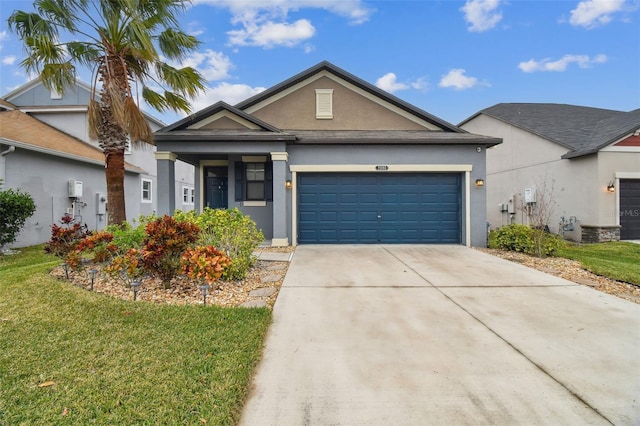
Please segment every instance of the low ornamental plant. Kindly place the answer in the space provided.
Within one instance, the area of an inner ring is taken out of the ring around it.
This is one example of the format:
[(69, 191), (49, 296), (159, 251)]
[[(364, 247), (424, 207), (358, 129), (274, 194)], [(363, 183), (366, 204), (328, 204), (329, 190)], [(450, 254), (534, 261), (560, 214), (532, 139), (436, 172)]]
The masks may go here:
[(105, 272), (112, 276), (112, 277), (125, 279), (129, 283), (132, 281), (141, 279), (145, 274), (145, 270), (143, 257), (143, 253), (140, 249), (131, 248), (127, 252), (112, 259), (109, 265), (105, 268)]
[(200, 229), (196, 224), (188, 221), (178, 221), (169, 215), (164, 215), (146, 225), (145, 229), (146, 235), (143, 241), (143, 261), (145, 270), (151, 274), (157, 276), (162, 280), (164, 288), (170, 288), (172, 279), (176, 276), (180, 268), (182, 254), (188, 247), (192, 245), (198, 240)]
[(237, 208), (225, 210), (221, 209), (212, 209), (207, 207), (199, 215), (195, 211), (183, 212), (176, 212), (176, 218), (197, 224), (201, 230), (198, 244), (205, 246), (213, 246), (227, 254), (232, 263), (224, 270), (222, 277), (227, 280), (239, 280), (244, 278), (255, 261), (254, 251), (264, 239), (263, 233), (257, 228), (256, 224), (250, 217), (245, 215)]
[(69, 215), (63, 215), (60, 221), (62, 225), (53, 224), (51, 230), (51, 238), (44, 248), (45, 252), (66, 260), (69, 254), (75, 250), (82, 240), (90, 235), (87, 225), (82, 225)]
[(231, 262), (225, 253), (212, 246), (198, 246), (186, 249), (182, 256), (181, 262), (182, 266), (182, 273), (190, 278), (198, 281), (205, 282), (213, 287), (213, 285), (222, 275), (225, 269)]
[(105, 262), (111, 259), (117, 251), (118, 247), (113, 242), (114, 237), (112, 233), (105, 231), (98, 231), (92, 233), (81, 241), (76, 248), (75, 251), (80, 253), (81, 255), (85, 254), (89, 254), (90, 258), (93, 263), (100, 263)]

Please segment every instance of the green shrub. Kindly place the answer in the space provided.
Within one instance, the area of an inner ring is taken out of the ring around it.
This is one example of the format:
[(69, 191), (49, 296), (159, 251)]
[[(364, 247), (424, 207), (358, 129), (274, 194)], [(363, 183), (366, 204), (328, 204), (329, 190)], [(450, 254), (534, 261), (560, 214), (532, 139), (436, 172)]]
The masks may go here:
[(255, 261), (253, 252), (264, 239), (263, 233), (257, 228), (255, 223), (250, 217), (245, 215), (237, 208), (227, 210), (206, 208), (200, 215), (194, 211), (184, 212), (176, 212), (174, 217), (179, 220), (186, 220), (198, 225), (201, 231), (198, 244), (204, 246), (213, 246), (225, 252), (231, 260), (231, 264), (223, 271), (222, 277), (227, 280), (239, 280), (244, 278)]
[(34, 214), (36, 207), (34, 202), (30, 194), (22, 192), (19, 190), (8, 189), (0, 192), (0, 248), (6, 244), (10, 244), (16, 241), (18, 234), (24, 225), (27, 219)]
[(142, 221), (135, 227), (126, 221), (120, 224), (109, 225), (105, 230), (113, 235), (113, 243), (117, 248), (117, 255), (123, 255), (131, 249), (140, 248), (146, 235), (145, 230), (146, 222)]
[(520, 252), (540, 257), (552, 255), (558, 251), (565, 244), (563, 239), (559, 236), (540, 229), (535, 229), (525, 225), (519, 224), (511, 224), (491, 233), (489, 237), (489, 247), (512, 251)]

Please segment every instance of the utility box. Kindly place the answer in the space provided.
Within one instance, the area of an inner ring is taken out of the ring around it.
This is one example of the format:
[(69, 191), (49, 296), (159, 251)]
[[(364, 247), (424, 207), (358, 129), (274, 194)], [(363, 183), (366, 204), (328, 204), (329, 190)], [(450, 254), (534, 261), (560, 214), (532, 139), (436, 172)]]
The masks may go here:
[(78, 198), (82, 197), (83, 189), (83, 181), (69, 180), (68, 183), (68, 197), (71, 198)]
[(529, 188), (525, 188), (524, 193), (524, 199), (526, 204), (536, 203), (536, 189), (535, 187), (531, 187)]
[(103, 193), (96, 193), (96, 198), (97, 214), (100, 215), (105, 215), (106, 213), (107, 202), (107, 198), (105, 194)]

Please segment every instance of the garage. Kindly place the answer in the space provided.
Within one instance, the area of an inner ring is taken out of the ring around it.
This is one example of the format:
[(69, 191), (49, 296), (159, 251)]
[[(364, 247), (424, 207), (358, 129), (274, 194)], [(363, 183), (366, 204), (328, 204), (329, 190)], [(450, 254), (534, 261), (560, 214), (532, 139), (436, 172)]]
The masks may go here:
[(640, 179), (621, 179), (620, 182), (620, 238), (623, 240), (633, 240), (640, 239)]
[(301, 173), (298, 177), (298, 244), (374, 244), (378, 243), (397, 244), (423, 243), (428, 244), (457, 244), (461, 243), (462, 177), (461, 173)]

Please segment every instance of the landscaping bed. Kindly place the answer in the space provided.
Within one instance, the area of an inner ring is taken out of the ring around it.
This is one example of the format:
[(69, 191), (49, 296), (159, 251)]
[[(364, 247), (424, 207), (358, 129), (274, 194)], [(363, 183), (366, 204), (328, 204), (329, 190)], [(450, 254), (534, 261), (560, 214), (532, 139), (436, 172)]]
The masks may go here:
[(547, 257), (541, 258), (518, 252), (495, 249), (478, 248), (482, 251), (504, 259), (519, 263), (524, 265), (568, 280), (579, 284), (588, 286), (600, 291), (619, 297), (632, 302), (640, 304), (640, 287), (636, 285), (607, 278), (590, 272), (583, 268), (580, 262), (573, 260), (560, 257)]
[[(244, 279), (233, 281), (219, 280), (209, 292), (206, 300), (207, 304), (229, 307), (242, 305), (248, 302), (264, 301), (269, 308), (274, 304), (288, 268), (289, 262), (257, 260)], [(149, 302), (176, 305), (203, 304), (204, 298), (200, 289), (201, 283), (192, 280), (184, 276), (178, 276), (172, 280), (171, 288), (165, 290), (160, 279), (156, 277), (147, 277), (142, 280), (141, 285), (136, 295), (137, 300)], [(121, 279), (114, 278), (103, 272), (101, 265), (87, 265), (80, 271), (69, 271), (69, 279), (73, 284), (89, 290), (91, 286), (91, 279), (88, 270), (95, 267), (98, 271), (94, 280), (93, 291), (126, 300), (133, 300), (133, 292), (128, 283)], [(293, 252), (295, 247), (260, 247), (255, 252)], [(65, 272), (62, 265), (53, 269), (51, 274), (59, 279), (65, 279)], [(263, 289), (271, 289), (268, 296), (251, 296), (252, 291)]]

